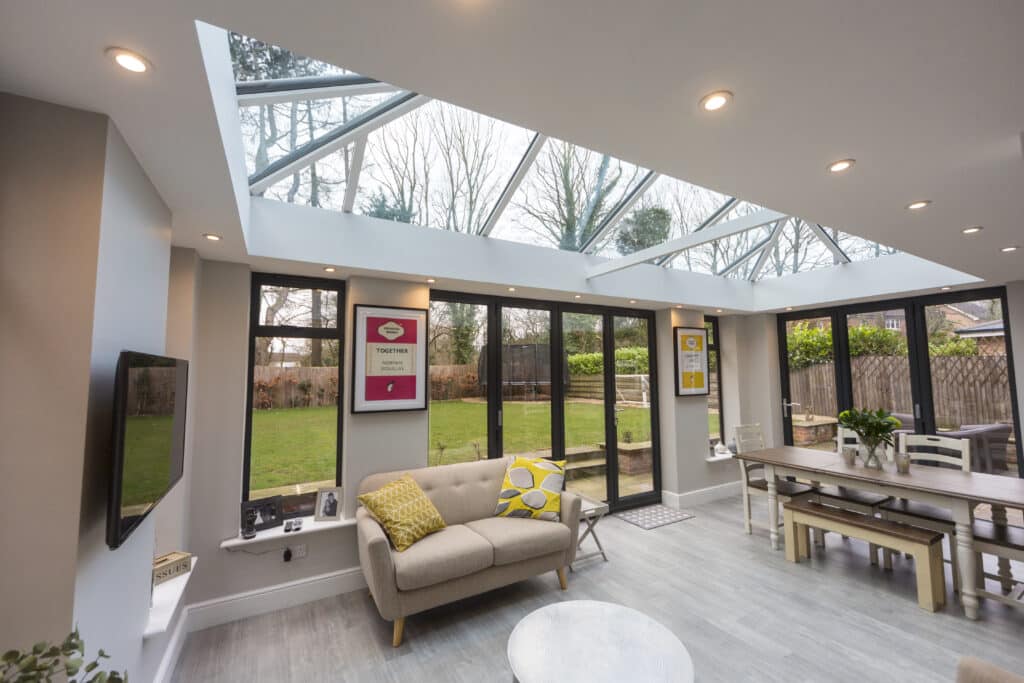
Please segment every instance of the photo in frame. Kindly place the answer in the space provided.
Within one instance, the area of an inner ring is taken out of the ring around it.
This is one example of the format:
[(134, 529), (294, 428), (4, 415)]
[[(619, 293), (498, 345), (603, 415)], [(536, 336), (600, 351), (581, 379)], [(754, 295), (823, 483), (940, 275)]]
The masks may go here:
[(428, 311), (423, 309), (358, 305), (354, 306), (353, 336), (354, 342), (351, 413), (360, 413), (423, 410), (427, 409), (427, 357), (426, 340)]
[(252, 501), (242, 501), (241, 506), (241, 526), (243, 530), (247, 528), (258, 531), (282, 525), (283, 521), (281, 509), (281, 495)]
[(706, 396), (710, 394), (709, 377), (709, 366), (707, 340), (707, 330), (703, 328), (673, 327), (675, 386), (676, 396)]
[(330, 487), (328, 488), (322, 488), (317, 491), (315, 507), (315, 521), (340, 521), (342, 514), (342, 487)]

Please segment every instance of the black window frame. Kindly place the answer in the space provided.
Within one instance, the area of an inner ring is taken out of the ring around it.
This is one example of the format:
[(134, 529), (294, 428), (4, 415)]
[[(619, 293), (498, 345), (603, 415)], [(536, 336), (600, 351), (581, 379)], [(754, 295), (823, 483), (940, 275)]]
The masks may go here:
[(711, 338), (708, 342), (708, 353), (714, 352), (716, 356), (716, 373), (719, 410), (719, 429), (720, 443), (727, 445), (725, 424), (724, 391), (722, 372), (722, 353), (720, 343), (720, 334), (719, 317), (712, 315), (704, 315), (704, 321), (705, 325), (711, 324)]
[[(614, 359), (614, 317), (642, 318), (647, 321), (649, 364), (651, 383), (651, 427), (652, 431), (653, 491), (619, 498), (617, 471), (609, 476), (608, 498), (615, 501), (611, 509), (620, 510), (660, 502), (662, 486), (660, 429), (660, 407), (658, 391), (657, 342), (656, 312), (649, 310), (492, 295), (471, 294), (447, 290), (430, 290), (430, 302), (468, 303), (487, 306), (487, 370), (488, 458), (501, 458), (503, 437), (499, 414), (502, 405), (501, 370), (502, 308), (528, 308), (550, 311), (551, 379), (552, 386), (551, 421), (552, 458), (564, 458), (565, 444), (564, 386), (562, 320), (562, 313), (600, 314), (612, 323), (603, 336), (604, 352)], [(614, 404), (606, 402), (605, 426), (607, 435), (614, 429)], [(614, 387), (614, 366), (605, 364), (606, 386)], [(612, 459), (608, 469), (617, 468), (617, 459)]]
[[(345, 349), (345, 283), (341, 280), (252, 272), (251, 282), (248, 351), (248, 363), (246, 379), (246, 405), (242, 478), (242, 502), (250, 501), (251, 451), (254, 403), (255, 341), (257, 337), (278, 337), (302, 339), (326, 339), (335, 340), (339, 343), (338, 376), (338, 402), (335, 485), (342, 486), (343, 444), (344, 367)], [(337, 296), (337, 327), (308, 327), (288, 325), (265, 325), (260, 322), (261, 300), (261, 290), (263, 286), (273, 286), (334, 291)]]

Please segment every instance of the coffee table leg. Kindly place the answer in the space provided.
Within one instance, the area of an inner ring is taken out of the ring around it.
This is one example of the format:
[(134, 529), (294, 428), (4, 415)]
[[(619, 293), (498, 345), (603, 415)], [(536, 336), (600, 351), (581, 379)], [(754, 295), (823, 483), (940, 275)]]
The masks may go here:
[(961, 601), (967, 619), (978, 620), (979, 601), (977, 591), (977, 566), (973, 543), (972, 505), (968, 501), (956, 500), (952, 511), (956, 528), (956, 541), (960, 574)]
[(764, 467), (767, 486), (768, 512), (770, 541), (771, 549), (775, 551), (779, 550), (778, 513), (777, 487), (774, 469), (770, 464)]

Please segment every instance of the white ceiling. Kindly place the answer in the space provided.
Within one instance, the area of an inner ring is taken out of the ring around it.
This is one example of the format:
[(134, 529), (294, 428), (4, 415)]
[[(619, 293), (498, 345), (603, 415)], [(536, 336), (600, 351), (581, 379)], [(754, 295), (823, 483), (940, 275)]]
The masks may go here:
[[(337, 0), (307, 0), (299, 4), (261, 0), (90, 2), (67, 0), (15, 0), (0, 4), (0, 89), (111, 115), (175, 215), (175, 242), (199, 247), (205, 258), (244, 256), (238, 212), (196, 37), (195, 19), (239, 31), (404, 87), (615, 155), (650, 168), (883, 243), (994, 282), (1024, 278), (1024, 251), (1000, 254), (1002, 245), (1024, 244), (1020, 195), (1024, 185), (1021, 133), (1024, 128), (1024, 4), (1015, 0), (921, 0), (840, 2), (715, 0), (706, 2), (590, 0), (433, 0), (420, 2)], [(109, 44), (137, 49), (156, 65), (140, 79), (117, 69), (102, 54)], [(704, 93), (724, 87), (736, 92), (733, 106), (715, 117), (698, 113), (697, 102)], [(843, 176), (829, 177), (825, 163), (843, 157), (857, 157), (857, 167)], [(903, 206), (918, 197), (935, 200), (928, 210), (910, 214)], [(198, 238), (203, 231), (224, 232), (229, 239), (214, 245)], [(974, 223), (986, 226), (982, 234), (966, 239), (959, 230)]]

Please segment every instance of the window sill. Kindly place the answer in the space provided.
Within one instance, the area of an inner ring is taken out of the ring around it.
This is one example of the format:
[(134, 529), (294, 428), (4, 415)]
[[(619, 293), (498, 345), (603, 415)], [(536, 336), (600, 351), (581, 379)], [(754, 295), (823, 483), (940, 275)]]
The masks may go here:
[(142, 637), (146, 639), (167, 632), (173, 616), (184, 594), (189, 580), (193, 574), (197, 563), (197, 557), (193, 556), (191, 560), (191, 568), (189, 572), (171, 579), (153, 587), (151, 605), (146, 625)]
[(355, 518), (349, 519), (342, 519), (338, 521), (316, 521), (313, 516), (297, 518), (302, 520), (302, 529), (285, 533), (283, 524), (279, 526), (257, 532), (255, 537), (251, 539), (244, 539), (240, 536), (223, 540), (220, 544), (220, 548), (229, 551), (252, 545), (284, 540), (294, 537), (355, 526), (356, 522)]
[(711, 463), (732, 460), (733, 456), (731, 454), (727, 455), (719, 455), (709, 456), (705, 458), (705, 462)]

